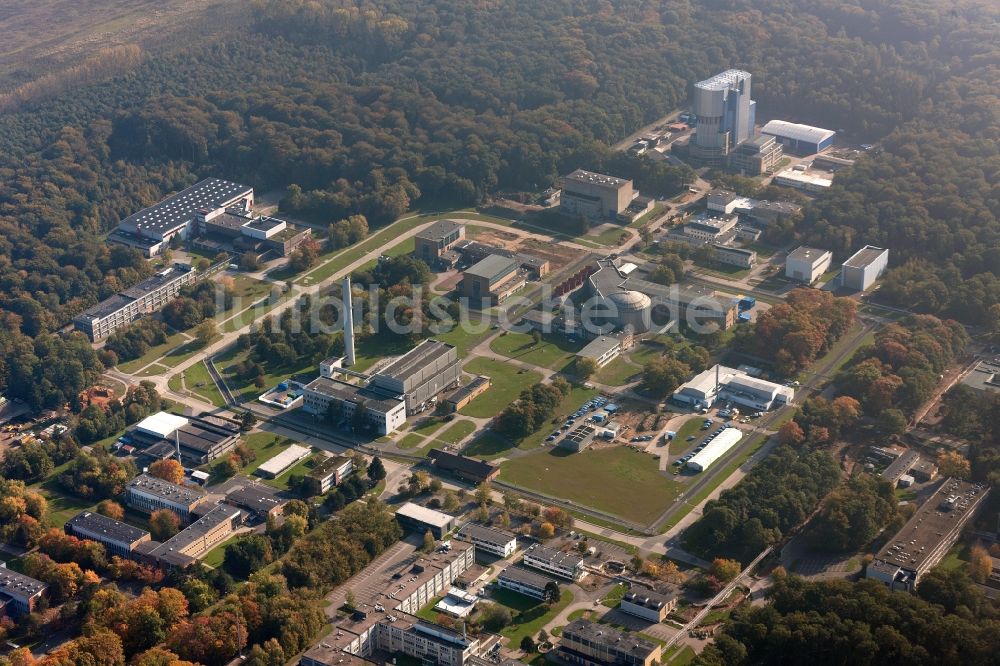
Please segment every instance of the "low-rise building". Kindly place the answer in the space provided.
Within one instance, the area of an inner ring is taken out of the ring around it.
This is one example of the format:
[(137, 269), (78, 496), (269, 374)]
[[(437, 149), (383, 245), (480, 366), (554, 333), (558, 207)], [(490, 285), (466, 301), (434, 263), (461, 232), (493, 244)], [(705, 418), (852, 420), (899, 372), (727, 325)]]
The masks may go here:
[(492, 255), (497, 255), (515, 260), (522, 270), (526, 271), (533, 279), (539, 279), (549, 273), (550, 267), (548, 260), (544, 258), (494, 245), (472, 240), (461, 240), (454, 244), (452, 249), (458, 254), (469, 264), (475, 264)]
[(143, 554), (146, 559), (152, 561), (165, 568), (185, 568), (196, 563), (206, 554), (233, 534), (244, 521), (245, 515), (239, 508), (225, 504), (218, 504), (193, 523), (163, 543), (151, 542), (143, 545)]
[(754, 201), (752, 206), (741, 212), (752, 223), (759, 226), (764, 226), (790, 218), (800, 213), (802, 209), (801, 205), (785, 201), (773, 201), (762, 200)]
[(965, 385), (981, 393), (1000, 391), (1000, 363), (996, 359), (992, 360), (982, 360), (976, 363), (972, 370), (962, 377), (961, 382)]
[(308, 457), (311, 453), (311, 448), (295, 444), (293, 444), (263, 463), (256, 469), (255, 474), (268, 479), (273, 479), (279, 476), (302, 460)]
[(0, 605), (0, 616), (9, 616), (14, 617), (32, 612), (39, 600), (43, 597), (47, 590), (47, 584), (23, 574), (8, 569), (5, 562), (0, 562)]
[(939, 563), (958, 539), (964, 526), (971, 520), (989, 492), (988, 488), (983, 485), (949, 478), (945, 480), (935, 493), (923, 504), (897, 534), (879, 552), (866, 568), (866, 577), (883, 582), (893, 590), (914, 591), (923, 575)]
[(414, 256), (424, 261), (431, 266), (435, 266), (440, 262), (442, 255), (453, 247), (456, 243), (465, 238), (465, 224), (455, 220), (438, 220), (425, 229), (417, 233), (414, 237)]
[(743, 434), (739, 428), (730, 427), (724, 429), (705, 444), (704, 448), (687, 461), (686, 467), (696, 472), (703, 472), (727, 453), (742, 440)]
[(598, 435), (598, 429), (593, 425), (585, 423), (577, 426), (568, 432), (557, 442), (557, 447), (574, 453), (578, 453), (590, 447), (594, 440)]
[(685, 237), (704, 243), (720, 243), (728, 241), (735, 235), (735, 228), (739, 219), (737, 215), (727, 215), (723, 216), (710, 213), (706, 213), (697, 216), (683, 225), (682, 232)]
[(428, 458), (438, 470), (451, 474), (457, 478), (470, 483), (477, 484), (494, 480), (499, 474), (500, 468), (488, 462), (437, 449), (431, 449), (428, 453)]
[(517, 540), (515, 535), (506, 531), (476, 523), (469, 522), (464, 525), (456, 536), (460, 539), (474, 544), (477, 553), (481, 552), (502, 558), (509, 557), (517, 550)]
[(205, 492), (199, 488), (195, 488), (171, 483), (162, 479), (146, 474), (140, 474), (129, 483), (126, 489), (126, 503), (132, 508), (143, 513), (150, 514), (159, 509), (170, 509), (179, 515), (182, 520), (188, 520), (195, 507), (206, 498)]
[(487, 302), (492, 305), (500, 304), (525, 285), (526, 279), (519, 269), (518, 262), (513, 259), (494, 254), (489, 256), (466, 270), (463, 275), (462, 286), (464, 295), (476, 304)]
[(278, 497), (272, 489), (261, 484), (252, 482), (227, 492), (223, 502), (244, 511), (252, 521), (264, 521), (268, 518), (276, 518), (283, 514), (287, 500)]
[(320, 462), (307, 474), (303, 480), (305, 491), (315, 495), (321, 495), (342, 483), (344, 479), (354, 471), (353, 459), (346, 456), (331, 456), (325, 458)]
[(607, 625), (597, 624), (584, 619), (577, 619), (564, 627), (557, 650), (557, 655), (563, 663), (585, 666), (652, 666), (661, 660), (661, 644), (646, 639), (636, 634), (615, 629)]
[(213, 415), (185, 417), (165, 412), (160, 412), (147, 417), (128, 432), (131, 445), (141, 450), (148, 451), (152, 449), (151, 457), (162, 459), (162, 452), (179, 452), (184, 462), (197, 466), (210, 462), (229, 452), (238, 444), (241, 434), (240, 424), (234, 420)]
[(610, 218), (615, 219), (626, 210), (638, 193), (634, 189), (632, 181), (607, 175), (590, 172), (579, 169), (562, 178), (562, 191), (559, 208), (565, 213), (571, 215), (582, 215), (591, 219)]
[(351, 423), (354, 413), (360, 406), (364, 411), (365, 420), (375, 432), (383, 435), (388, 434), (402, 427), (406, 421), (406, 401), (402, 395), (391, 395), (374, 389), (369, 386), (352, 384), (333, 377), (320, 376), (303, 387), (303, 396), (302, 411), (324, 420), (328, 415), (331, 403), (335, 403), (340, 411), (340, 418), (343, 423)]
[(706, 370), (678, 388), (673, 394), (673, 399), (680, 403), (690, 405), (697, 409), (712, 407), (718, 399), (729, 400), (739, 405), (762, 411), (768, 410), (775, 406), (791, 403), (794, 398), (794, 388), (753, 377), (742, 371), (724, 366), (718, 365)]
[(116, 555), (128, 558), (139, 544), (151, 540), (150, 532), (92, 511), (83, 511), (66, 522), (64, 530), (67, 534), (82, 539), (92, 540), (102, 544), (110, 555)]
[(779, 172), (774, 176), (773, 184), (800, 190), (811, 193), (822, 193), (831, 187), (833, 182), (833, 173), (811, 169), (797, 169), (793, 167)]
[(715, 243), (713, 246), (713, 257), (715, 261), (723, 264), (735, 266), (741, 268), (751, 268), (756, 265), (757, 257), (756, 251), (728, 246)]
[(583, 567), (583, 559), (576, 553), (560, 551), (536, 544), (525, 551), (523, 561), (524, 565), (567, 580), (574, 581), (581, 579), (585, 574)]
[(591, 341), (585, 346), (577, 352), (576, 357), (580, 358), (593, 360), (598, 368), (603, 367), (619, 356), (623, 351), (626, 338), (631, 341), (632, 335), (625, 336), (601, 335)]
[(457, 387), (462, 377), (461, 362), (456, 349), (453, 345), (432, 339), (426, 339), (411, 350), (371, 375), (369, 387), (383, 394), (402, 396), (406, 404), (406, 413), (410, 415), (418, 413), (435, 404), (439, 395), (447, 389)]
[(538, 600), (546, 600), (550, 594), (548, 589), (551, 584), (555, 583), (554, 579), (520, 566), (515, 565), (506, 568), (496, 579), (497, 585), (502, 589), (510, 590)]
[(821, 152), (831, 147), (836, 133), (832, 130), (779, 120), (771, 120), (762, 127), (761, 131), (763, 135), (774, 137), (784, 148), (786, 152), (797, 155), (809, 155)]
[(865, 291), (869, 289), (888, 267), (888, 249), (867, 245), (843, 263), (841, 274), (841, 283), (843, 287), (859, 291)]
[(447, 405), (450, 412), (456, 412), (463, 408), (471, 402), (477, 397), (485, 392), (491, 387), (492, 381), (490, 377), (481, 375), (475, 377), (468, 383), (458, 389), (448, 396), (446, 400)]
[(407, 502), (398, 509), (395, 514), (398, 521), (405, 530), (418, 532), (422, 534), (429, 530), (436, 539), (440, 539), (455, 528), (455, 517), (448, 514), (421, 506), (411, 502)]
[(620, 606), (620, 611), (651, 622), (658, 623), (666, 619), (666, 616), (676, 608), (677, 602), (677, 595), (665, 595), (648, 589), (632, 587), (623, 597)]
[(786, 259), (785, 274), (787, 278), (799, 281), (808, 284), (812, 284), (828, 270), (832, 261), (832, 252), (804, 246), (800, 246), (789, 254)]

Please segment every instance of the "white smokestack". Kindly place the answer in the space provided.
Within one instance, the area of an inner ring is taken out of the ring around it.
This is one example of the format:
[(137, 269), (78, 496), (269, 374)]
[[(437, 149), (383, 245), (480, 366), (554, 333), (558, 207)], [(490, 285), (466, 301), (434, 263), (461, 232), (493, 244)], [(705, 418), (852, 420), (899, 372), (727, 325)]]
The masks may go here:
[(355, 362), (353, 311), (352, 295), (351, 288), (351, 280), (350, 275), (344, 277), (342, 289), (344, 312), (344, 336), (345, 354), (346, 358), (345, 363), (348, 366), (353, 366)]

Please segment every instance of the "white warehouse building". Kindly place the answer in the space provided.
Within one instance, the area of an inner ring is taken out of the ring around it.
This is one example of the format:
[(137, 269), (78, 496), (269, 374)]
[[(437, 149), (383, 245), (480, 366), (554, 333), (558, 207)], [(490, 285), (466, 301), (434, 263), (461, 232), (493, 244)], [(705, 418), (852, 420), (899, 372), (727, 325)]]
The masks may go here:
[(858, 291), (865, 291), (870, 288), (886, 269), (888, 265), (888, 249), (867, 245), (843, 263), (841, 275), (841, 282), (843, 286)]
[(718, 400), (728, 400), (741, 406), (763, 411), (769, 410), (776, 405), (791, 403), (794, 398), (794, 388), (753, 377), (737, 369), (717, 365), (706, 370), (678, 388), (673, 394), (673, 399), (678, 402), (692, 406), (697, 409), (711, 407)]
[(742, 438), (742, 432), (737, 428), (726, 428), (705, 445), (702, 450), (693, 456), (686, 464), (688, 468), (696, 472), (703, 472), (735, 446)]
[(790, 253), (786, 260), (785, 274), (787, 278), (811, 284), (821, 277), (830, 267), (832, 260), (832, 252), (805, 246), (801, 246)]

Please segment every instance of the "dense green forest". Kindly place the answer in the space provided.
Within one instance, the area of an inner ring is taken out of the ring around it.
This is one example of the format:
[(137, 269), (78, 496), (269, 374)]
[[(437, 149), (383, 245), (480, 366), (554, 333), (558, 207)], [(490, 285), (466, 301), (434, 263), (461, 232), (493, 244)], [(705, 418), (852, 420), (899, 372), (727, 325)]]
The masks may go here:
[[(690, 83), (731, 65), (753, 70), (760, 118), (775, 116), (843, 129), (852, 138), (882, 141), (883, 150), (845, 173), (832, 192), (808, 208), (798, 233), (846, 254), (865, 241), (893, 246), (894, 271), (883, 290), (886, 299), (978, 323), (996, 320), (998, 220), (997, 11), (962, 0), (943, 10), (919, 2), (791, 0), (558, 0), (542, 3), (409, 0), (285, 2), (254, 2), (251, 32), (153, 54), (123, 75), (24, 106), (0, 118), (0, 303), (7, 316), (0, 334), (0, 389), (26, 390), (11, 381), (11, 351), (26, 346), (21, 337), (57, 330), (78, 311), (147, 274), (148, 266), (133, 252), (105, 246), (102, 235), (122, 217), (203, 176), (215, 175), (251, 183), (259, 190), (300, 186), (286, 206), (326, 223), (361, 213), (377, 228), (413, 205), (472, 204), (499, 188), (540, 188), (571, 168), (612, 164), (607, 144), (685, 102)], [(56, 382), (69, 395), (79, 382)], [(45, 402), (59, 402), (61, 388)]]

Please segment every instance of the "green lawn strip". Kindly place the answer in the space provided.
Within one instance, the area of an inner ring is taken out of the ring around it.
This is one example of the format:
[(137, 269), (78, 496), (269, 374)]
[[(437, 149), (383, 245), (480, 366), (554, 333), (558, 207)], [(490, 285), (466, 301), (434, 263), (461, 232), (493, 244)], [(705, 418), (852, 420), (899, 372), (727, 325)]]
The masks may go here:
[(673, 527), (696, 506), (706, 499), (719, 485), (741, 466), (766, 443), (768, 436), (759, 433), (751, 441), (740, 455), (731, 462), (722, 470), (716, 473), (711, 482), (692, 497), (687, 497), (678, 511), (671, 515), (667, 522), (660, 529), (661, 533)]
[(504, 455), (514, 447), (514, 443), (509, 439), (491, 431), (483, 431), (466, 447), (462, 451), (463, 455), (489, 460)]
[(437, 440), (451, 444), (456, 444), (470, 434), (475, 431), (476, 425), (473, 421), (459, 420), (450, 426), (436, 437)]
[(640, 344), (628, 354), (629, 359), (636, 365), (643, 366), (654, 358), (661, 356), (665, 353), (665, 349), (659, 345), (649, 344)]
[[(799, 372), (795, 378), (803, 382), (812, 374), (814, 369), (821, 367), (849, 348), (850, 342), (861, 332), (862, 324), (856, 321), (852, 327), (838, 340), (824, 356), (818, 359), (809, 367)], [(845, 364), (849, 362), (853, 354), (845, 354), (844, 358), (837, 363), (824, 373), (828, 377), (834, 376)], [(874, 341), (874, 331), (869, 331), (862, 339), (858, 347), (861, 347)]]
[(168, 388), (173, 391), (180, 393), (183, 392), (183, 373), (179, 372), (172, 375), (168, 378)]
[(701, 425), (704, 421), (704, 417), (696, 416), (689, 419), (678, 429), (675, 438), (670, 442), (669, 449), (669, 454), (676, 455), (697, 444), (697, 440), (687, 441), (687, 438), (692, 435), (698, 435)]
[[(615, 545), (632, 554), (637, 554), (639, 550), (636, 546), (616, 539), (584, 530), (577, 527), (576, 531), (586, 536), (588, 541), (594, 540)], [(639, 535), (633, 529), (623, 527), (619, 524), (608, 521), (592, 518), (580, 513), (580, 519), (592, 524), (594, 524), (612, 529), (616, 531), (632, 535)], [(573, 515), (578, 515), (572, 511)]]
[[(234, 371), (235, 366), (249, 357), (250, 352), (240, 352), (234, 348), (214, 358), (216, 367), (225, 379), (230, 390), (236, 399), (243, 403), (255, 400), (260, 395), (293, 376), (303, 373), (316, 373), (316, 366), (307, 359), (299, 359), (297, 364), (292, 367), (276, 367), (270, 362), (265, 362), (261, 364), (265, 374), (263, 387), (258, 388), (252, 380), (236, 377)], [(190, 374), (187, 380), (188, 390), (192, 389)]]
[[(382, 256), (395, 257), (413, 253), (415, 249), (415, 239), (411, 237), (382, 252)], [(378, 259), (374, 259), (355, 269), (357, 272), (368, 271), (374, 269), (378, 263)]]
[(969, 551), (968, 546), (959, 542), (952, 547), (938, 565), (942, 569), (948, 571), (955, 571), (968, 565)]
[[(629, 241), (634, 235), (624, 227), (613, 227), (602, 232), (596, 235), (585, 235), (582, 239), (591, 241), (605, 246), (612, 247), (620, 245)], [(625, 240), (621, 239), (625, 236)]]
[(318, 449), (313, 446), (311, 455), (301, 461), (290, 469), (274, 479), (266, 479), (264, 482), (270, 486), (284, 490), (288, 490), (288, 483), (290, 478), (294, 475), (304, 476), (316, 465)]
[(542, 380), (542, 375), (534, 371), (522, 370), (515, 366), (486, 358), (474, 358), (465, 367), (466, 372), (491, 376), (492, 384), (488, 390), (463, 408), (460, 413), (468, 416), (489, 418), (496, 415), (515, 400), (522, 390)]
[(147, 352), (140, 357), (129, 361), (123, 362), (118, 365), (118, 369), (124, 373), (133, 374), (145, 366), (155, 361), (174, 348), (180, 346), (185, 343), (186, 338), (184, 334), (178, 332), (168, 336), (165, 342), (150, 348)]
[(597, 371), (594, 376), (595, 381), (604, 384), (614, 386), (623, 386), (633, 381), (642, 373), (642, 369), (628, 362), (623, 358), (619, 356)]
[(533, 637), (565, 608), (573, 601), (573, 594), (568, 589), (563, 589), (559, 601), (550, 605), (539, 603), (515, 615), (513, 624), (501, 630), (501, 634), (508, 637), (510, 646), (518, 646), (525, 636)]
[(603, 605), (609, 608), (615, 608), (619, 605), (627, 590), (626, 585), (619, 583), (614, 586), (604, 597), (601, 602)]
[(490, 345), (491, 350), (504, 356), (537, 366), (562, 371), (566, 369), (574, 360), (578, 351), (584, 346), (582, 342), (571, 340), (566, 335), (556, 334), (546, 335), (536, 344), (532, 336), (525, 333), (507, 332), (494, 339)]
[(401, 449), (406, 449), (415, 448), (423, 444), (425, 441), (424, 437), (415, 433), (409, 433), (402, 438), (397, 442), (397, 446)]
[(657, 518), (676, 498), (683, 486), (660, 472), (656, 458), (627, 447), (617, 447), (609, 449), (589, 450), (578, 453), (569, 453), (561, 449), (542, 450), (506, 461), (501, 468), (501, 477), (504, 481), (636, 522), (645, 524)]
[(432, 336), (436, 339), (456, 347), (457, 354), (463, 358), (468, 355), (469, 350), (479, 344), (493, 332), (488, 323), (474, 322), (467, 322), (467, 325), (455, 325), (451, 330)]
[(269, 432), (254, 432), (244, 437), (244, 443), (255, 452), (255, 459), (245, 467), (242, 473), (251, 477), (261, 465), (285, 450), (296, 441), (279, 436)]
[(197, 340), (193, 340), (173, 349), (160, 359), (158, 363), (164, 366), (172, 368), (196, 354), (204, 346)]
[(446, 422), (443, 418), (437, 417), (431, 417), (419, 426), (412, 429), (412, 432), (425, 437), (429, 436), (439, 430)]
[(234, 332), (252, 323), (265, 316), (272, 310), (282, 304), (287, 302), (291, 298), (296, 297), (295, 293), (291, 291), (287, 291), (274, 298), (263, 298), (255, 304), (241, 311), (234, 314), (219, 326), (220, 332)]
[(148, 366), (136, 374), (136, 376), (143, 377), (159, 376), (169, 372), (170, 368), (160, 363), (155, 363)]
[(202, 559), (202, 563), (213, 568), (217, 568), (221, 566), (224, 560), (225, 551), (228, 546), (246, 535), (238, 534), (228, 539), (211, 550)]
[(568, 620), (571, 622), (582, 618), (591, 619), (594, 613), (588, 609), (578, 609), (571, 612), (568, 616)]
[(218, 407), (225, 407), (226, 403), (221, 393), (209, 374), (208, 368), (203, 361), (191, 366), (184, 371), (185, 383), (187, 390), (193, 394), (199, 396)]
[(436, 622), (439, 612), (433, 609), (441, 600), (443, 596), (435, 596), (424, 606), (415, 613), (415, 616), (431, 622)]
[(356, 341), (356, 363), (350, 369), (360, 372), (364, 372), (379, 361), (387, 357), (403, 355), (415, 346), (408, 338), (390, 333), (380, 333), (382, 334), (363, 337)]

